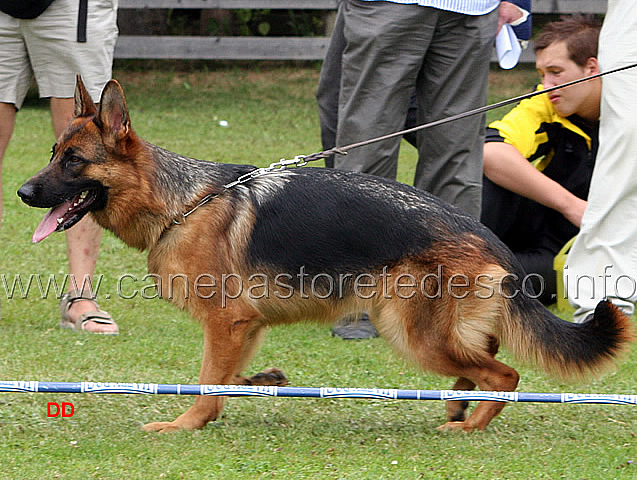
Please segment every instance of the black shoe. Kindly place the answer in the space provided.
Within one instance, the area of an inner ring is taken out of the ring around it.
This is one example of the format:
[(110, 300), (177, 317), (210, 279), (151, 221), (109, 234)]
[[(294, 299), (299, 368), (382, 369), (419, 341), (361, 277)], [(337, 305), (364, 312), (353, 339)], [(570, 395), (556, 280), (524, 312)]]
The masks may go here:
[(346, 340), (369, 339), (378, 337), (379, 333), (369, 319), (368, 315), (366, 313), (357, 318), (357, 317), (353, 315), (340, 320), (332, 329), (332, 336), (336, 336)]

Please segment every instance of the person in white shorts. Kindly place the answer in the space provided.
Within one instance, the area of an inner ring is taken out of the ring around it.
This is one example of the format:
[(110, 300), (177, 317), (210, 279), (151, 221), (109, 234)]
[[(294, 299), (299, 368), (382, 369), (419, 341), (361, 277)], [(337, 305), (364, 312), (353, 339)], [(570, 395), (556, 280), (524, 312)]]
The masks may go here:
[[(76, 74), (80, 74), (94, 100), (98, 102), (103, 86), (111, 78), (113, 54), (118, 32), (116, 20), (118, 0), (53, 0), (43, 13), (33, 19), (15, 18), (24, 15), (19, 11), (28, 3), (9, 0), (0, 0), (0, 166), (13, 131), (17, 112), (20, 108), (34, 77), (41, 98), (49, 98), (55, 136), (59, 137), (73, 116)], [(118, 326), (107, 312), (101, 311), (95, 300), (91, 282), (95, 269), (102, 233), (100, 228), (90, 217), (86, 218), (66, 232), (70, 275), (69, 290), (61, 299), (62, 326), (93, 333), (118, 334)]]

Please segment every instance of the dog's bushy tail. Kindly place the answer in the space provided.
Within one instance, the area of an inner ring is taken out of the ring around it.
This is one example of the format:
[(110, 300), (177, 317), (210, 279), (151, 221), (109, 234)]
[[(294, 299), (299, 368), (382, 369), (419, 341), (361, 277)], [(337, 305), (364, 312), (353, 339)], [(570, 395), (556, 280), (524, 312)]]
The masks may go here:
[(613, 367), (615, 363), (615, 359), (625, 352), (633, 339), (631, 319), (608, 300), (600, 301), (591, 318), (583, 323), (570, 323), (549, 312), (539, 301), (520, 295), (508, 303), (504, 321), (501, 326), (500, 340), (515, 357), (521, 361), (534, 364), (550, 374), (565, 379), (580, 379), (597, 375)]

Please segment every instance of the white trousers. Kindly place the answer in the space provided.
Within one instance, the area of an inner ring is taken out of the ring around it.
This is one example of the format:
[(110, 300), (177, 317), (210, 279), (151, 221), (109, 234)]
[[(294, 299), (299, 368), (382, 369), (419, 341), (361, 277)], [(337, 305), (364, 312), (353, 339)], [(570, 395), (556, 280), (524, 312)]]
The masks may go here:
[[(632, 315), (637, 297), (637, 67), (603, 77), (599, 139), (600, 143), (588, 198), (588, 205), (583, 218), (580, 232), (568, 256), (564, 272), (564, 284), (570, 302), (576, 309), (573, 321), (582, 322), (602, 298), (608, 298), (627, 313)], [(637, 62), (637, 1), (609, 0), (607, 12), (600, 37), (599, 59), (602, 72)]]

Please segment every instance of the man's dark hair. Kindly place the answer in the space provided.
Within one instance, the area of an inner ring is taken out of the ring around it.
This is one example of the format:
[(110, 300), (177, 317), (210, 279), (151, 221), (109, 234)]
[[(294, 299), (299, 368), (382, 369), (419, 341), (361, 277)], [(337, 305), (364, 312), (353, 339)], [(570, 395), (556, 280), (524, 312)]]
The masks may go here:
[(599, 34), (601, 27), (601, 23), (595, 16), (591, 15), (575, 14), (576, 15), (560, 17), (560, 20), (548, 23), (544, 27), (534, 42), (534, 48), (536, 52), (544, 49), (556, 42), (566, 41), (567, 47), (570, 59), (580, 66), (584, 66), (589, 58), (593, 57), (597, 59)]

